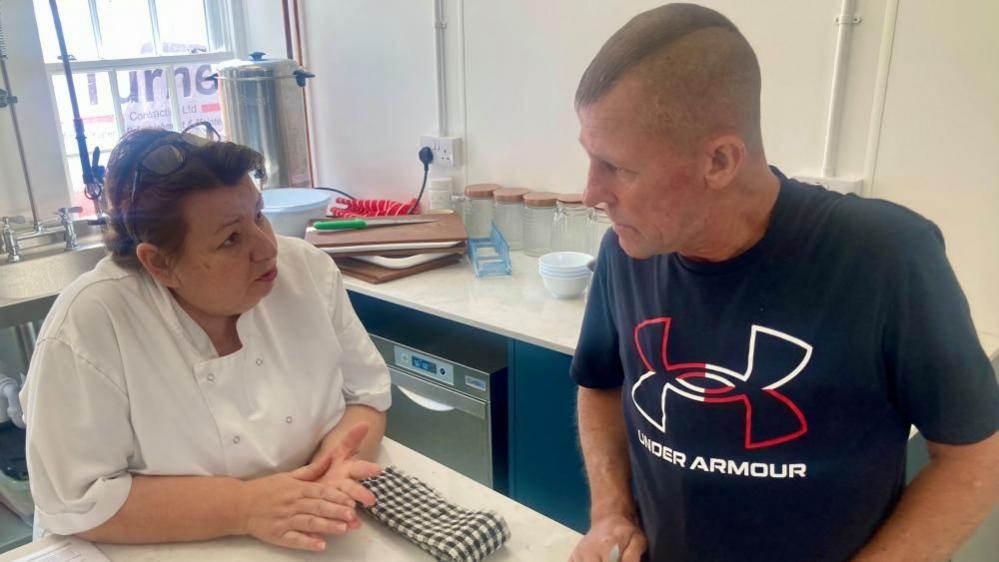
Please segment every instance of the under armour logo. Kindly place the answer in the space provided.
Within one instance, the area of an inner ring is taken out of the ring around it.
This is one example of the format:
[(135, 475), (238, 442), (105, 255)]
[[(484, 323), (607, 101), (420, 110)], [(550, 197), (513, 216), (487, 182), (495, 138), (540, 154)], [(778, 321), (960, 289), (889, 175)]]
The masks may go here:
[(634, 329), (634, 339), (636, 348), (647, 370), (632, 387), (632, 401), (642, 416), (662, 432), (666, 433), (668, 401), (670, 393), (698, 402), (713, 404), (741, 402), (745, 410), (744, 445), (746, 449), (769, 447), (796, 439), (807, 432), (807, 423), (804, 414), (793, 401), (777, 390), (798, 376), (809, 362), (813, 346), (786, 333), (753, 324), (749, 337), (748, 356), (745, 372), (740, 373), (711, 363), (692, 363), (670, 364), (667, 352), (671, 318), (665, 317), (643, 321)]

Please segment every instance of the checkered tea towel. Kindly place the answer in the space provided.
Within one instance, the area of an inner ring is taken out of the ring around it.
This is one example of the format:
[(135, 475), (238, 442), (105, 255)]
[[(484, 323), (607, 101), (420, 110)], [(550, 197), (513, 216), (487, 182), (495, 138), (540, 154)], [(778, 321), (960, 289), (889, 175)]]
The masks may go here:
[(491, 511), (474, 511), (461, 508), (444, 500), (436, 491), (418, 479), (390, 466), (379, 476), (366, 480), (362, 483), (378, 498), (376, 504), (366, 510), (381, 522), (439, 560), (445, 562), (479, 562), (499, 548), (511, 537), (508, 525), (502, 517)]

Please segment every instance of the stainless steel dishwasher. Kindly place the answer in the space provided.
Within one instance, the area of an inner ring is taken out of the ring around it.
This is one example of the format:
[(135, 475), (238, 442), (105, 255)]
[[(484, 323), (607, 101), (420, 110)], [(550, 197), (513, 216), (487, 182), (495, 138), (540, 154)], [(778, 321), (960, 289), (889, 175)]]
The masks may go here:
[(508, 493), (508, 370), (509, 340), (503, 336), (351, 291), (349, 295), (356, 312), (388, 366), (391, 374), (393, 403), (387, 414), (387, 436), (416, 451), (502, 493)]
[[(505, 489), (505, 415), (502, 396), (506, 369), (505, 361), (483, 361), (487, 354), (476, 357), (473, 365), (457, 362), (449, 357), (468, 354), (470, 342), (460, 336), (438, 340), (433, 346), (435, 353), (372, 334), (372, 339), (388, 365), (392, 381), (392, 406), (388, 413), (386, 434), (393, 439), (487, 486), (498, 489)], [(465, 347), (461, 352), (447, 348), (455, 346)]]

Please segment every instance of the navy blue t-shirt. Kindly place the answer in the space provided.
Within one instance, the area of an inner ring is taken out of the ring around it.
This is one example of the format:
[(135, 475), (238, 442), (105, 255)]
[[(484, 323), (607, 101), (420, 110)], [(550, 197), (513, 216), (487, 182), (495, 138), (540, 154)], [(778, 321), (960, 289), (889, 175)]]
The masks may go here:
[(932, 222), (895, 204), (839, 194), (781, 177), (781, 187), (765, 236), (749, 250), (726, 262), (696, 262), (671, 253), (637, 261), (624, 254), (613, 230), (604, 237), (571, 373), (579, 386), (621, 390), (636, 498), (652, 561), (721, 560), (845, 560), (863, 546), (890, 514), (904, 487), (906, 445), (911, 423), (931, 441), (962, 445), (988, 438), (999, 426), (999, 390), (991, 367), (979, 343), (964, 296), (947, 261), (940, 232)]

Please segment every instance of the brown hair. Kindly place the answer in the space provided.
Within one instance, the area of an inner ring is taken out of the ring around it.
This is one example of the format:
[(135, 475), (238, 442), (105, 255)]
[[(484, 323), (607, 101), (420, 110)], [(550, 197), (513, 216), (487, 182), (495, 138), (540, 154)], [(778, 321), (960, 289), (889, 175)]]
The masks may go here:
[(713, 10), (692, 4), (667, 4), (637, 15), (608, 39), (583, 74), (575, 95), (576, 111), (599, 101), (624, 77), (632, 73), (642, 81), (649, 95), (643, 108), (643, 119), (656, 128), (665, 132), (681, 147), (689, 147), (709, 134), (720, 132), (738, 132), (751, 149), (762, 149), (760, 126), (760, 72), (758, 62), (751, 46), (735, 25), (728, 18)]
[(261, 175), (263, 168), (262, 154), (248, 147), (229, 142), (210, 142), (202, 146), (183, 145), (186, 160), (181, 169), (166, 175), (158, 175), (142, 170), (133, 200), (132, 193), (135, 174), (140, 162), (154, 147), (180, 138), (177, 133), (161, 129), (148, 128), (135, 130), (126, 134), (112, 151), (108, 161), (106, 188), (111, 208), (109, 225), (110, 229), (105, 238), (105, 244), (115, 260), (125, 264), (137, 265), (135, 249), (143, 241), (157, 246), (169, 256), (177, 255), (182, 248), (187, 229), (182, 210), (183, 199), (191, 193), (220, 187), (237, 185), (248, 172), (254, 171)]

